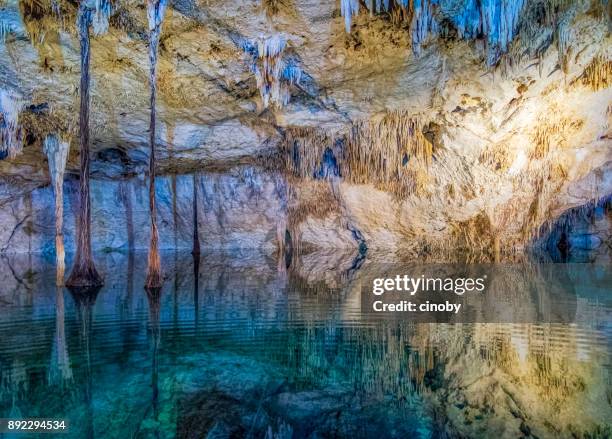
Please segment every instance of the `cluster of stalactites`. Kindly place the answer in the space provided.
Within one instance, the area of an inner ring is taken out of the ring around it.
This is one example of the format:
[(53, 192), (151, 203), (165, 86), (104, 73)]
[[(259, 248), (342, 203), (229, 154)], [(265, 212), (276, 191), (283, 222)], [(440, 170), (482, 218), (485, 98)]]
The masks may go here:
[(167, 6), (167, 0), (147, 0), (147, 11), (148, 23), (149, 31), (152, 31), (161, 26), (165, 13)]
[[(393, 7), (402, 8), (409, 8), (413, 11), (411, 24), (412, 34), (412, 44), (413, 50), (416, 54), (420, 53), (422, 43), (427, 39), (429, 35), (437, 33), (438, 29), (438, 24), (434, 14), (435, 8), (437, 7), (439, 0), (397, 0), (393, 3), (389, 0), (369, 0), (366, 5), (371, 14), (389, 12)], [(359, 0), (341, 0), (341, 15), (344, 17), (346, 32), (350, 33), (351, 29), (352, 17), (359, 15)]]
[(434, 9), (439, 1), (435, 0), (413, 0), (413, 16), (411, 25), (412, 33), (412, 46), (414, 54), (419, 54), (421, 50), (421, 45), (430, 35), (438, 33), (438, 23), (434, 15)]
[[(500, 54), (508, 51), (509, 45), (514, 38), (517, 30), (521, 12), (527, 0), (465, 0), (465, 4), (460, 8), (460, 12), (449, 18), (457, 28), (460, 37), (466, 39), (474, 39), (482, 35), (486, 38), (488, 49), (488, 63), (492, 64), (498, 60)], [(408, 8), (412, 13), (411, 29), (413, 50), (417, 55), (420, 51), (422, 43), (431, 35), (436, 35), (439, 31), (438, 19), (436, 17), (436, 11), (440, 6), (440, 0), (399, 0), (392, 3), (388, 0), (371, 0), (366, 4), (371, 13), (387, 12), (391, 8)], [(352, 18), (359, 13), (359, 0), (341, 0), (341, 13), (345, 21), (346, 31), (350, 32)]]
[(357, 16), (359, 13), (359, 0), (341, 0), (341, 15), (344, 17), (346, 33), (350, 33), (351, 29), (351, 25), (353, 16)]
[(466, 39), (474, 39), (481, 35), (485, 37), (488, 49), (488, 64), (494, 64), (502, 53), (506, 53), (517, 32), (521, 12), (525, 4), (525, 0), (467, 0), (461, 13), (455, 16), (452, 20), (458, 31), (460, 37)]
[(59, 139), (56, 135), (48, 135), (45, 139), (43, 148), (48, 160), (51, 180), (54, 188), (57, 184), (62, 182), (67, 160), (69, 149), (69, 142), (64, 140)]
[(108, 30), (109, 24), (109, 20), (111, 13), (111, 6), (110, 1), (106, 0), (95, 0), (95, 9), (92, 18), (92, 28), (95, 35), (100, 35), (105, 34)]
[(251, 70), (255, 76), (262, 100), (264, 108), (266, 108), (273, 104), (282, 107), (288, 104), (291, 96), (290, 87), (299, 83), (302, 75), (301, 69), (292, 62), (286, 61), (283, 57), (286, 47), (286, 40), (280, 35), (275, 35), (268, 37), (261, 37), (255, 41), (244, 41), (241, 48), (252, 57), (252, 61)]
[(420, 119), (401, 111), (387, 112), (381, 117), (355, 123), (347, 140), (346, 163), (343, 174), (351, 176), (353, 181), (357, 183), (365, 183), (372, 182), (385, 189), (404, 197), (408, 194), (418, 192), (424, 184), (424, 176), (431, 163), (433, 156), (433, 146), (423, 135), (423, 125)]
[(79, 14), (77, 18), (77, 26), (83, 33), (90, 25), (95, 36), (104, 35), (108, 30), (109, 26), (109, 21), (112, 10), (110, 0), (88, 0), (82, 2), (79, 8)]
[(571, 43), (574, 38), (569, 17), (564, 17), (564, 19), (560, 20), (557, 26), (557, 44), (559, 65), (564, 73), (567, 73), (569, 67), (571, 48)]
[(424, 193), (429, 182), (428, 172), (433, 159), (434, 151), (433, 146), (423, 133), (423, 123), (419, 118), (404, 112), (395, 111), (386, 113), (374, 119), (356, 122), (348, 135), (339, 137), (313, 128), (293, 128), (286, 131), (282, 149), (285, 169), (295, 176), (302, 178), (321, 178), (325, 173), (325, 166), (336, 168), (335, 173), (350, 182), (357, 184), (370, 184), (404, 198), (412, 194)]
[(7, 36), (9, 36), (13, 31), (12, 27), (9, 21), (0, 18), (0, 43), (4, 43), (6, 40)]
[(0, 89), (0, 159), (8, 158), (13, 158), (22, 152), (23, 144), (23, 131), (19, 123), (19, 115), (25, 104), (21, 97), (8, 90)]

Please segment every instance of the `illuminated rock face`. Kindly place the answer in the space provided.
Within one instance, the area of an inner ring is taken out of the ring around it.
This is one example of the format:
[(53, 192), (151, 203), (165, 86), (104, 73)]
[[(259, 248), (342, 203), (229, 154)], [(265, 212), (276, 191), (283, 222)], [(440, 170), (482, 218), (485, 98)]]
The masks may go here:
[[(612, 103), (609, 5), (597, 1), (555, 2), (547, 0), (512, 2), (457, 0), (419, 1), (414, 15), (381, 13), (385, 2), (376, 2), (373, 16), (356, 2), (246, 2), (236, 1), (201, 4), (179, 1), (168, 10), (162, 33), (158, 67), (158, 149), (160, 205), (171, 206), (160, 224), (162, 247), (189, 246), (192, 218), (189, 182), (194, 171), (211, 184), (209, 200), (203, 194), (199, 210), (202, 246), (275, 248), (289, 233), (292, 243), (301, 247), (381, 248), (418, 254), (423, 249), (461, 248), (509, 251), (523, 248), (570, 209), (600, 201), (612, 193)], [(10, 133), (23, 128), (24, 150), (19, 156), (0, 160), (0, 205), (3, 224), (0, 245), (6, 251), (50, 250), (52, 221), (46, 222), (52, 199), (42, 143), (47, 134), (71, 132), (74, 137), (66, 173), (76, 175), (78, 160), (74, 128), (78, 98), (78, 44), (73, 35), (73, 6), (59, 2), (67, 28), (62, 28), (52, 14), (39, 15), (8, 3), (0, 13), (0, 28), (8, 30), (0, 49), (0, 88), (24, 101), (18, 127), (10, 126)], [(139, 198), (148, 160), (148, 68), (145, 11), (130, 3), (119, 3), (111, 16), (108, 34), (92, 38), (92, 106), (91, 110), (94, 234), (95, 248), (140, 248), (145, 241), (146, 197)], [(566, 233), (567, 242), (575, 249), (591, 246), (608, 255), (610, 246), (609, 210), (604, 203), (595, 230)], [(137, 232), (128, 245), (126, 211), (117, 187), (133, 188)], [(73, 194), (66, 190), (66, 247), (72, 249)], [(284, 42), (272, 53), (266, 43), (251, 54), (248, 42)], [(556, 247), (562, 235), (557, 227), (548, 240)], [(247, 173), (262, 184), (256, 187), (239, 176)], [(184, 182), (175, 193), (171, 181)], [(181, 208), (172, 209), (174, 197)]]

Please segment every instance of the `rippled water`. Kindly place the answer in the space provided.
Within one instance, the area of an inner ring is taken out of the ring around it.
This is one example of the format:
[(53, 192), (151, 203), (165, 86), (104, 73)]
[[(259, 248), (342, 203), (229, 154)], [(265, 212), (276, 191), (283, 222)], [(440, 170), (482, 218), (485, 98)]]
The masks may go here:
[[(160, 294), (147, 294), (143, 289), (146, 254), (97, 256), (99, 268), (105, 273), (106, 285), (96, 294), (76, 295), (54, 286), (53, 264), (33, 256), (5, 258), (0, 265), (0, 418), (36, 417), (69, 419), (71, 429), (61, 437), (89, 438), (165, 437), (520, 437), (611, 437), (612, 433), (612, 286), (601, 282), (577, 289), (573, 324), (445, 324), (371, 320), (362, 313), (360, 296), (363, 285), (386, 265), (352, 255), (312, 254), (293, 261), (289, 269), (260, 253), (203, 256), (196, 267), (191, 255), (164, 254), (166, 282)], [(586, 266), (589, 278), (599, 276), (590, 266)], [(571, 274), (578, 286), (585, 282)]]

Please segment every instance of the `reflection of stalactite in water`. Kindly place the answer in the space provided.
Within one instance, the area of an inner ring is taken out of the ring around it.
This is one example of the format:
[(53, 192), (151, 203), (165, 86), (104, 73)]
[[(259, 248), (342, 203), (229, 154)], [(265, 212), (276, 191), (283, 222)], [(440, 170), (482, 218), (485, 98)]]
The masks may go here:
[[(413, 324), (406, 322), (384, 323), (366, 327), (343, 326), (340, 332), (327, 320), (323, 326), (319, 319), (305, 320), (298, 316), (305, 326), (299, 330), (290, 332), (286, 345), (289, 349), (267, 351), (264, 355), (288, 368), (291, 381), (312, 386), (324, 386), (330, 382), (330, 371), (342, 364), (340, 372), (355, 391), (357, 398), (369, 401), (382, 398), (400, 407), (416, 398), (429, 400), (455, 432), (455, 422), (463, 422), (468, 414), (456, 410), (456, 404), (470, 407), (469, 412), (486, 411), (490, 403), (495, 402), (496, 417), (482, 416), (480, 429), (505, 416), (513, 417), (515, 404), (532, 403), (534, 398), (541, 402), (532, 408), (538, 412), (528, 422), (538, 423), (538, 429), (546, 428), (544, 419), (554, 419), (560, 408), (581, 400), (586, 386), (598, 386), (602, 377), (592, 376), (592, 364), (572, 354), (579, 348), (580, 343), (573, 328), (561, 325), (503, 325), (485, 324), (477, 325)], [(504, 403), (509, 395), (514, 399), (509, 404)]]
[(81, 348), (84, 353), (85, 359), (85, 386), (84, 390), (85, 420), (85, 427), (86, 433), (80, 437), (95, 438), (94, 424), (93, 401), (93, 386), (91, 364), (91, 344), (93, 316), (93, 307), (97, 298), (100, 288), (100, 286), (87, 288), (68, 288), (76, 305), (79, 321), (79, 332), (81, 343)]
[(72, 371), (70, 367), (70, 362), (65, 332), (65, 311), (63, 289), (62, 287), (56, 287), (56, 323), (51, 362), (48, 379), (49, 383), (58, 383), (61, 385), (72, 379)]
[(193, 290), (194, 312), (194, 320), (195, 330), (197, 334), (199, 323), (199, 275), (200, 257), (200, 253), (193, 253), (193, 264), (194, 286)]
[[(173, 292), (173, 327), (176, 329), (179, 325), (179, 270), (175, 269), (174, 271)], [(176, 258), (176, 251), (175, 256)]]
[[(154, 419), (157, 421), (159, 420), (159, 359), (160, 330), (161, 289), (146, 289), (146, 293), (149, 307), (149, 329), (151, 336), (151, 386), (152, 390), (151, 401), (151, 408)], [(160, 433), (157, 428), (155, 433), (158, 438)]]
[(277, 172), (274, 176), (275, 189), (277, 197), (279, 201), (279, 212), (277, 216), (276, 233), (277, 255), (277, 268), (280, 273), (285, 273), (291, 262), (291, 254), (293, 251), (292, 234), (288, 229), (288, 207), (289, 189), (287, 179)]

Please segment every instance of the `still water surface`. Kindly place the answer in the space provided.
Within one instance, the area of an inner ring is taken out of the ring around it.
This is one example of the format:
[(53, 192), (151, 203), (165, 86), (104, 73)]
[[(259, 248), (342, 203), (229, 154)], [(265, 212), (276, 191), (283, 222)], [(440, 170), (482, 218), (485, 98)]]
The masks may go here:
[[(0, 418), (67, 418), (70, 427), (64, 438), (343, 437), (587, 437), (612, 437), (612, 286), (601, 282), (578, 288), (574, 322), (565, 324), (537, 323), (505, 323), (449, 324), (365, 319), (360, 296), (364, 282), (385, 264), (336, 253), (307, 255), (293, 261), (289, 269), (258, 253), (204, 255), (196, 265), (190, 254), (164, 254), (166, 282), (160, 294), (148, 294), (143, 290), (146, 254), (109, 254), (96, 257), (101, 271), (105, 273), (106, 284), (97, 294), (79, 295), (54, 286), (54, 265), (36, 256), (5, 257), (0, 264)], [(528, 262), (529, 270), (537, 270), (539, 263)], [(22, 433), (0, 437), (29, 437)]]

